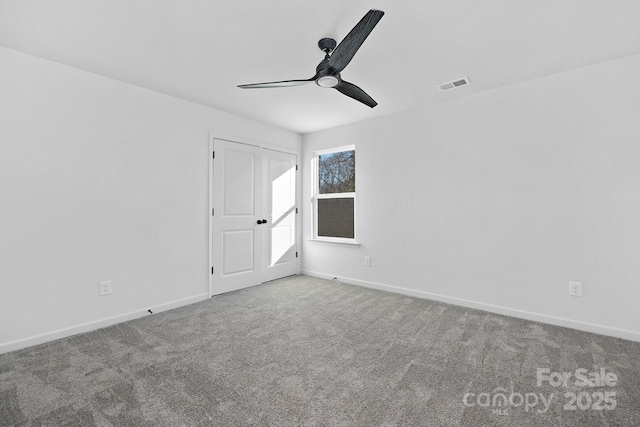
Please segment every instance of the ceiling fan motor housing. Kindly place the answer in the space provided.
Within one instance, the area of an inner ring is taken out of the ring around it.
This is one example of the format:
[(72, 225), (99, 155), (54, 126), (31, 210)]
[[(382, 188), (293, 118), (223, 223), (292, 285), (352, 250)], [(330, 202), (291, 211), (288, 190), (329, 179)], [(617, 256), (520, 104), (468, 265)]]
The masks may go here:
[(320, 62), (316, 68), (316, 77), (315, 81), (318, 86), (328, 88), (332, 88), (338, 85), (340, 81), (339, 73), (335, 74), (331, 73), (329, 69), (329, 60), (330, 59), (326, 58)]

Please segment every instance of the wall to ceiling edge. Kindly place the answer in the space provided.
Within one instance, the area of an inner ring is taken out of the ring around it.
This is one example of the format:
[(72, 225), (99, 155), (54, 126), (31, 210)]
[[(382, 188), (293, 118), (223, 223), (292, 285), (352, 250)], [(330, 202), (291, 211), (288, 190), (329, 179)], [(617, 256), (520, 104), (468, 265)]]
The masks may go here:
[[(209, 133), (301, 152), (301, 135), (137, 87), (8, 49), (0, 47), (0, 260), (0, 353), (145, 315), (148, 309), (162, 310), (202, 300), (208, 296), (208, 191)], [(112, 295), (99, 297), (99, 282), (112, 280)]]
[[(640, 54), (618, 60), (476, 94), (446, 102), (303, 136), (303, 255), (303, 273), (433, 299), (504, 314), (640, 341), (640, 285), (640, 81)], [(360, 248), (311, 241), (310, 188), (309, 164), (313, 151), (356, 143), (357, 231)], [(582, 282), (583, 298), (568, 296), (568, 281)], [(371, 256), (371, 267), (364, 266), (363, 256)]]

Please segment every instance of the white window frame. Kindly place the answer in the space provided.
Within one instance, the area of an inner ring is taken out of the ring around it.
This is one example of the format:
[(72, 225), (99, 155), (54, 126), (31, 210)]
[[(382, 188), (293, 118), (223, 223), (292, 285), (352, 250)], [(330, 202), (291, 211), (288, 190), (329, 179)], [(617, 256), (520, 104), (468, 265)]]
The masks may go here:
[[(311, 191), (312, 197), (312, 240), (323, 242), (348, 244), (355, 245), (359, 245), (357, 238), (357, 226), (356, 219), (357, 201), (356, 197), (357, 187), (356, 183), (356, 192), (320, 194), (319, 189), (319, 176), (318, 172), (319, 166), (319, 156), (346, 151), (356, 151), (356, 145), (348, 145), (322, 150), (314, 151), (312, 161), (312, 187)], [(353, 198), (354, 202), (354, 238), (318, 236), (318, 199), (332, 199), (334, 198)], [(357, 165), (356, 167), (356, 181), (357, 183)]]

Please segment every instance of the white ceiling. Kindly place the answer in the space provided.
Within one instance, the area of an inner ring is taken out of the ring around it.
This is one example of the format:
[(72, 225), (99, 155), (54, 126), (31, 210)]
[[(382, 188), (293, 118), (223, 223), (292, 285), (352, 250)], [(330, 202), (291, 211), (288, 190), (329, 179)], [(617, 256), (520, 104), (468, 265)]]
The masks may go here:
[[(173, 96), (262, 121), (302, 133), (311, 132), (527, 80), (625, 56), (640, 53), (640, 3), (636, 0), (597, 1), (589, 0), (433, 0), (429, 1), (291, 0), (0, 0), (0, 45), (25, 52)], [(339, 42), (371, 7), (387, 12), (341, 77), (361, 87), (379, 103), (373, 110), (333, 90), (311, 85), (290, 88), (240, 90), (238, 84), (312, 77), (323, 54), (317, 47), (318, 39), (331, 36)], [(436, 85), (468, 75), (473, 85), (441, 93)]]

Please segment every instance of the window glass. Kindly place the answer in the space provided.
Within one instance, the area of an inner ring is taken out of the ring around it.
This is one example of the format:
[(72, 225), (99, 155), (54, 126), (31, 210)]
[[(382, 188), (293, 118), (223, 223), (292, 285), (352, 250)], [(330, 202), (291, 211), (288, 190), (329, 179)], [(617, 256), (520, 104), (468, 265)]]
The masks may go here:
[(318, 172), (319, 194), (344, 193), (355, 192), (355, 150), (351, 150), (318, 155)]

